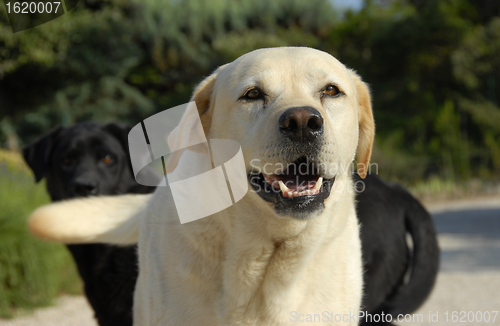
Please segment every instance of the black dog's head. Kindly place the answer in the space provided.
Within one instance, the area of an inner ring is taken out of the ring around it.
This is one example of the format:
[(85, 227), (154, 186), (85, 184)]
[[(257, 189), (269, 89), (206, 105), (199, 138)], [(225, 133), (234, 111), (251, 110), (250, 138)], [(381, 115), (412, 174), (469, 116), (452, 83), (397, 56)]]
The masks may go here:
[(133, 178), (128, 151), (128, 139), (129, 126), (117, 123), (112, 123), (104, 125), (92, 122), (83, 122), (68, 128), (64, 127), (57, 127), (47, 134), (41, 137), (23, 149), (23, 155), (25, 160), (34, 173), (37, 183), (45, 177), (47, 181), (47, 189), (53, 201), (92, 195), (110, 195), (131, 192), (141, 193), (149, 192), (149, 188), (138, 185)]

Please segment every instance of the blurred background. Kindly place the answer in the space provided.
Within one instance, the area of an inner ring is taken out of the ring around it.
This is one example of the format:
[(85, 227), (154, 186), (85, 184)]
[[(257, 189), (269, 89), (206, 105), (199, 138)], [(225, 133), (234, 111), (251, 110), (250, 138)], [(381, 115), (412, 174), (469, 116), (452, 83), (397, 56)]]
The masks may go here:
[(81, 0), (74, 10), (51, 22), (22, 32), (12, 33), (4, 6), (0, 6), (0, 149), (0, 240), (0, 317), (12, 316), (18, 309), (50, 304), (58, 294), (82, 291), (70, 258), (63, 247), (34, 240), (25, 231), (25, 217), (35, 207), (49, 201), (43, 185), (34, 186), (32, 177), (16, 153), (24, 145), (56, 126), (88, 120), (105, 122), (122, 121), (133, 125), (153, 114), (188, 101), (193, 87), (218, 66), (254, 49), (279, 46), (309, 46), (328, 52), (359, 73), (372, 89), (377, 132), (373, 161), (378, 164), (378, 174), (386, 180), (401, 182), (425, 202), (496, 195), (500, 193), (500, 0), (349, 0), (211, 0)]

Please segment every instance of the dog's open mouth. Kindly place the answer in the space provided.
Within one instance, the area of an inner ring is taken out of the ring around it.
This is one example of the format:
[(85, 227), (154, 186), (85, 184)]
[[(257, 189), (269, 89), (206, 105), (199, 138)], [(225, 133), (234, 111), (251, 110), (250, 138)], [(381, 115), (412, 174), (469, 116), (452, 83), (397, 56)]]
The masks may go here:
[(249, 174), (250, 183), (254, 191), (258, 193), (260, 197), (269, 202), (275, 203), (277, 213), (282, 214), (288, 214), (303, 219), (309, 214), (319, 209), (323, 209), (324, 205), (323, 201), (329, 196), (335, 178), (327, 179), (322, 176), (318, 168), (306, 158), (300, 158), (300, 159), (288, 165), (286, 170), (274, 174), (258, 173), (253, 172)]
[(303, 176), (295, 174), (288, 174), (272, 175), (262, 174), (266, 182), (274, 188), (281, 190), (283, 197), (288, 198), (293, 198), (301, 196), (310, 195), (315, 195), (319, 193), (322, 185), (323, 178), (315, 175), (307, 175)]

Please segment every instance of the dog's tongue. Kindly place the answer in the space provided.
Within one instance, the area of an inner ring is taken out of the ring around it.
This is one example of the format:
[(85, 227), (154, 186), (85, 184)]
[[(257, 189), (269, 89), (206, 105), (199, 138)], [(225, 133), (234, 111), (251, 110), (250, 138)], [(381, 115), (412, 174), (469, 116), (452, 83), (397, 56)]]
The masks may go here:
[(282, 193), (285, 198), (290, 198), (308, 195), (313, 195), (319, 193), (321, 186), (322, 182), (322, 178), (317, 175), (311, 175), (307, 174), (303, 175), (299, 174), (291, 174), (269, 175), (263, 174), (264, 177), (267, 183), (276, 189), (281, 189)]

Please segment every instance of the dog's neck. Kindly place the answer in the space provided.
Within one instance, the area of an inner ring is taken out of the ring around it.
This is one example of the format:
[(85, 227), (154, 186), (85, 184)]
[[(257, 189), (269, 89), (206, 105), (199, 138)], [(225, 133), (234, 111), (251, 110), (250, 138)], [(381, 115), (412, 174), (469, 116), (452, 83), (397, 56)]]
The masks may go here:
[[(291, 308), (301, 304), (301, 292), (306, 291), (309, 275), (314, 264), (331, 259), (329, 250), (335, 240), (346, 228), (348, 217), (352, 216), (354, 207), (345, 204), (354, 202), (348, 197), (354, 195), (346, 191), (332, 192), (330, 198), (326, 201), (324, 211), (310, 220), (300, 220), (285, 216), (278, 216), (271, 206), (254, 203), (263, 200), (255, 194), (249, 194), (238, 204), (210, 218), (210, 223), (217, 223), (219, 231), (225, 230), (225, 236), (196, 238), (202, 241), (210, 240), (210, 243), (200, 244), (198, 248), (218, 247), (223, 249), (224, 255), (219, 257), (221, 261), (214, 265), (223, 266), (219, 276), (222, 282), (220, 308), (220, 320), (235, 322), (252, 318), (258, 324), (272, 324), (270, 320), (275, 320), (275, 325), (289, 316)], [(352, 189), (352, 182), (349, 176), (335, 180), (342, 189)], [(275, 315), (277, 311), (281, 312), (280, 316)], [(273, 312), (272, 316), (267, 312)]]

